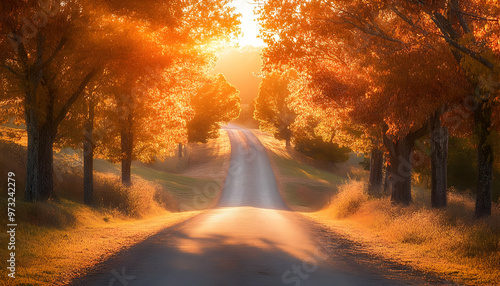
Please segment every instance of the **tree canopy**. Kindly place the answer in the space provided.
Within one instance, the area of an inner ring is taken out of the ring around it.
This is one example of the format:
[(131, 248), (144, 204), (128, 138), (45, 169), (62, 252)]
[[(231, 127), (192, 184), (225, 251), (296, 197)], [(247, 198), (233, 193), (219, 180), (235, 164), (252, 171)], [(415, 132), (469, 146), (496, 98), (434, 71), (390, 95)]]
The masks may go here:
[(500, 7), (496, 1), (462, 1), (456, 0), (430, 1), (321, 1), (288, 1), (270, 0), (260, 8), (262, 29), (261, 36), (268, 45), (264, 52), (265, 71), (269, 71), (292, 67), (304, 74), (302, 87), (293, 104), (299, 112), (297, 123), (319, 113), (322, 121), (316, 129), (316, 133), (359, 151), (383, 148), (388, 154), (390, 161), (388, 170), (392, 178), (392, 198), (394, 202), (411, 203), (411, 158), (416, 139), (431, 133), (433, 170), (433, 178), (439, 178), (439, 183), (433, 186), (433, 193), (444, 193), (440, 202), (436, 199), (436, 206), (446, 205), (446, 153), (448, 132), (443, 117), (472, 96), (476, 104), (474, 111), (479, 153), (477, 215), (488, 214), (491, 209), (491, 162), (493, 155), (489, 137), (493, 126), (491, 109), (497, 110), (498, 93), (499, 69), (498, 12)]
[(191, 95), (191, 105), (194, 111), (194, 116), (187, 124), (188, 138), (189, 142), (199, 142), (206, 143), (208, 139), (214, 138), (218, 138), (221, 125), (237, 118), (240, 113), (240, 101), (239, 92), (235, 87), (228, 83), (222, 73), (214, 76), (208, 76), (197, 90)]
[(226, 1), (67, 1), (5, 1), (1, 3), (0, 37), (2, 84), (5, 88), (2, 93), (2, 104), (9, 107), (2, 110), (2, 120), (10, 120), (16, 116), (17, 123), (26, 123), (28, 136), (28, 177), (26, 185), (26, 201), (45, 200), (51, 196), (53, 185), (53, 145), (57, 139), (61, 144), (75, 142), (67, 136), (76, 136), (76, 142), (83, 137), (62, 127), (64, 120), (87, 119), (103, 113), (91, 111), (89, 105), (104, 110), (107, 118), (95, 118), (92, 122), (107, 129), (101, 154), (111, 160), (122, 160), (122, 169), (126, 183), (130, 181), (130, 162), (134, 159), (148, 161), (164, 153), (168, 143), (187, 141), (186, 125), (192, 116), (189, 95), (192, 89), (187, 83), (190, 70), (208, 71), (214, 60), (213, 49), (218, 43), (229, 40), (238, 34), (238, 16)]

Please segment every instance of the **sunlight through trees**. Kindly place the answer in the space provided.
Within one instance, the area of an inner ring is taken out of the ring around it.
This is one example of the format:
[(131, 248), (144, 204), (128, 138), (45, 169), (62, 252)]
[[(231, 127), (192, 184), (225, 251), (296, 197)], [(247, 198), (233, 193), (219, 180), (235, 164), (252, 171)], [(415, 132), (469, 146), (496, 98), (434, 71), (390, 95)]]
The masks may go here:
[[(475, 114), (462, 121), (474, 119), (478, 155), (476, 216), (480, 217), (491, 214), (493, 153), (492, 133), (500, 129), (492, 115), (493, 110), (498, 110), (500, 49), (498, 16), (500, 8), (496, 1), (371, 1), (289, 1), (269, 0), (260, 9), (261, 35), (268, 46), (264, 51), (265, 71), (292, 67), (300, 71), (307, 90), (316, 89), (313, 93), (301, 92), (295, 105), (307, 113), (324, 112), (324, 122), (315, 130), (319, 134), (329, 134), (340, 143), (346, 143), (342, 126), (349, 125), (353, 135), (373, 151), (372, 166), (381, 166), (382, 157), (374, 150), (384, 150), (388, 158), (387, 171), (389, 175), (392, 202), (411, 204), (412, 166), (418, 163), (413, 160), (416, 141), (430, 135), (432, 170), (432, 206), (446, 207), (448, 137), (450, 121), (443, 120), (443, 116), (457, 109), (463, 102), (474, 101), (473, 105), (467, 112)], [(372, 168), (370, 178), (381, 178), (382, 167)], [(299, 114), (298, 120), (306, 117)]]
[[(0, 39), (2, 78), (6, 88), (2, 94), (2, 101), (8, 101), (11, 107), (2, 109), (2, 118), (8, 121), (15, 117), (17, 122), (26, 124), (28, 139), (27, 177), (25, 199), (29, 201), (45, 200), (52, 196), (53, 182), (53, 147), (56, 140), (63, 145), (81, 142), (86, 131), (86, 153), (122, 162), (122, 182), (127, 185), (131, 184), (130, 168), (132, 160), (150, 161), (166, 153), (168, 146), (174, 143), (187, 141), (187, 123), (193, 116), (189, 95), (197, 89), (189, 83), (193, 72), (208, 73), (215, 57), (208, 46), (217, 42), (228, 42), (237, 35), (239, 22), (233, 8), (227, 5), (229, 1), (88, 1), (4, 1), (1, 5)], [(75, 123), (64, 127), (66, 119)]]

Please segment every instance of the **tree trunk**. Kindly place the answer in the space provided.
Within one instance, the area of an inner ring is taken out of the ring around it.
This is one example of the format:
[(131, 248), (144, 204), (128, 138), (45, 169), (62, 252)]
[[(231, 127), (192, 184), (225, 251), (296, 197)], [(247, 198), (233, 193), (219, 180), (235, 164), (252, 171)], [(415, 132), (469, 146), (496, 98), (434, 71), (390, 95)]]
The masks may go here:
[(384, 195), (387, 195), (391, 193), (392, 191), (390, 179), (390, 165), (387, 165), (385, 169), (384, 181), (383, 190)]
[(382, 188), (383, 178), (383, 163), (384, 155), (382, 151), (377, 148), (371, 151), (370, 166), (370, 170), (369, 183), (368, 192), (372, 195), (376, 195), (380, 194)]
[(94, 119), (94, 102), (90, 99), (89, 104), (88, 116), (85, 129), (85, 138), (83, 143), (84, 153), (84, 200), (85, 204), (90, 205), (93, 203), (93, 167), (94, 145), (93, 139)]
[(25, 101), (24, 105), (25, 113), (25, 121), (27, 128), (28, 143), (27, 150), (27, 167), (25, 191), (25, 201), (34, 202), (38, 200), (39, 192), (39, 187), (37, 184), (39, 174), (38, 170), (39, 150), (39, 143), (40, 139), (39, 135), (39, 123), (37, 114), (35, 110), (36, 106), (35, 100), (41, 76), (35, 77), (31, 77), (28, 81), (27, 89), (25, 95)]
[(43, 201), (48, 199), (52, 196), (53, 192), (53, 150), (54, 138), (53, 136), (54, 132), (53, 127), (51, 122), (44, 126), (40, 135), (40, 140), (39, 151), (40, 151), (38, 163), (39, 173), (38, 179), (39, 191), (39, 200)]
[(53, 190), (53, 144), (54, 140), (53, 136), (54, 132), (51, 122), (46, 122), (42, 127), (32, 126), (35, 124), (32, 124), (27, 128), (28, 132), (28, 147), (27, 176), (25, 194), (25, 200), (29, 202), (43, 201), (48, 199), (52, 196)]
[(475, 213), (476, 217), (479, 218), (491, 215), (492, 201), (492, 188), (493, 166), (493, 149), (490, 140), (491, 133), (490, 129), (492, 124), (491, 123), (492, 110), (488, 105), (488, 101), (482, 101), (479, 106), (479, 107), (474, 113), (476, 132), (478, 138), (477, 153), (478, 175), (478, 180)]
[(131, 175), (132, 153), (132, 133), (128, 131), (122, 131), (121, 136), (121, 143), (122, 153), (123, 155), (121, 164), (122, 166), (122, 184), (126, 186), (130, 186), (131, 184)]
[(45, 121), (41, 123), (40, 116), (34, 108), (41, 108), (38, 106), (34, 106), (34, 100), (36, 93), (36, 89), (34, 89), (32, 94), (26, 96), (25, 113), (28, 137), (27, 160), (27, 174), (25, 192), (25, 200), (29, 202), (43, 201), (49, 199), (53, 193), (53, 146), (56, 126), (53, 122), (53, 102), (52, 98), (48, 101), (45, 117)]
[(291, 132), (290, 127), (290, 123), (286, 123), (283, 128), (282, 133), (285, 140), (286, 146), (287, 148), (291, 147), (292, 130)]
[(449, 133), (447, 128), (442, 125), (440, 118), (443, 110), (438, 110), (433, 116), (431, 120), (431, 151), (432, 149), (431, 158), (431, 203), (433, 208), (442, 208), (447, 206), (447, 167), (448, 149)]
[(130, 112), (126, 119), (126, 125), (122, 131), (121, 134), (122, 165), (122, 184), (126, 186), (130, 186), (132, 184), (131, 179), (131, 167), (133, 156), (133, 144), (132, 121), (132, 116)]
[(387, 133), (388, 127), (384, 125), (384, 133), (383, 138), (384, 144), (389, 151), (390, 168), (388, 168), (392, 190), (391, 195), (391, 202), (409, 205), (412, 201), (411, 191), (412, 175), (411, 157), (414, 145), (417, 140), (425, 135), (429, 133), (429, 125), (427, 121), (420, 129), (409, 133), (405, 137), (395, 140), (391, 140), (386, 133)]
[(392, 142), (389, 147), (390, 151), (389, 153), (390, 159), (390, 181), (392, 190), (391, 195), (391, 202), (408, 205), (412, 202), (411, 189), (411, 183), (412, 179), (411, 176), (412, 172), (411, 165), (411, 156), (413, 144), (406, 138), (402, 139), (398, 139), (396, 142)]
[(36, 183), (38, 179), (38, 170), (37, 166), (39, 157), (37, 155), (39, 152), (38, 145), (39, 147), (39, 135), (38, 128), (36, 120), (29, 115), (30, 111), (27, 111), (26, 121), (27, 129), (28, 142), (27, 151), (27, 173), (25, 191), (25, 201), (32, 202), (36, 202), (38, 195), (38, 189)]

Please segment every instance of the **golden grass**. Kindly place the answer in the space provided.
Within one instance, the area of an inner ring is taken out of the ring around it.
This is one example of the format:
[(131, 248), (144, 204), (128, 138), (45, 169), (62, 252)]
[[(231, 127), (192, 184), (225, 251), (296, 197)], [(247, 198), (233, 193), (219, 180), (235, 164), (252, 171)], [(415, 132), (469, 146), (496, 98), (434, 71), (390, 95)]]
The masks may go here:
[(225, 130), (221, 130), (219, 138), (211, 139), (206, 144), (198, 143), (189, 143), (188, 147), (190, 167), (181, 174), (196, 178), (205, 178), (220, 181), (221, 184), (225, 180), (229, 166), (230, 161), (231, 145), (228, 134)]
[[(128, 216), (139, 218), (144, 217), (158, 213), (162, 210), (177, 211), (178, 207), (177, 203), (173, 196), (163, 188), (157, 184), (144, 180), (138, 178), (134, 178), (134, 184), (130, 187), (126, 187), (122, 185), (119, 177), (112, 174), (94, 173), (94, 206), (103, 209), (116, 211)], [(82, 176), (77, 174), (66, 173), (62, 175), (62, 180), (57, 182), (55, 192), (59, 197), (69, 199), (82, 204), (83, 192)]]
[[(23, 202), (21, 194), (17, 196), (16, 209), (16, 222), (18, 226), (16, 234), (16, 248), (17, 272), (15, 280), (0, 281), (0, 285), (53, 285), (61, 281), (65, 281), (123, 249), (139, 242), (163, 228), (173, 225), (197, 214), (196, 212), (186, 213), (171, 213), (167, 209), (175, 209), (177, 205), (171, 194), (154, 184), (144, 180), (137, 179), (132, 187), (128, 188), (122, 186), (118, 177), (114, 175), (96, 173), (94, 185), (95, 205), (91, 207), (61, 197), (44, 202), (30, 203)], [(56, 192), (67, 197), (83, 197), (82, 180), (81, 176), (65, 172), (62, 182), (58, 183)], [(7, 233), (0, 233), (0, 241), (8, 241)], [(0, 272), (1, 277), (7, 277), (7, 270), (3, 268)], [(4, 198), (0, 202), (2, 210), (8, 204)], [(7, 216), (1, 216), (0, 223), (6, 225)], [(17, 180), (22, 174), (16, 174)]]
[(365, 190), (364, 182), (359, 181), (352, 181), (351, 184), (346, 184), (339, 186), (337, 195), (332, 200), (329, 206), (326, 211), (330, 214), (328, 215), (335, 218), (345, 218), (357, 212), (360, 207), (368, 200), (368, 196)]
[[(388, 197), (380, 198), (371, 198), (366, 192), (366, 182), (367, 172), (358, 167), (354, 157), (350, 162), (338, 165), (347, 169), (347, 176), (351, 179), (328, 180), (337, 184), (329, 193), (333, 196), (325, 208), (320, 211), (312, 213), (300, 207), (301, 214), (361, 244), (367, 251), (393, 261), (407, 265), (425, 272), (433, 273), (460, 284), (471, 285), (500, 285), (500, 205), (496, 204), (491, 218), (476, 220), (474, 214), (474, 198), (469, 195), (450, 191), (447, 209), (437, 210), (430, 207), (430, 189), (414, 188), (413, 193), (414, 203), (409, 207), (393, 205)], [(299, 177), (305, 167), (322, 179), (330, 176), (310, 169), (314, 167), (295, 162), (311, 163), (295, 155), (293, 150), (286, 148), (284, 143), (277, 140), (268, 134), (254, 130), (253, 132), (270, 152), (277, 156), (271, 156), (275, 172), (281, 182), (285, 182), (292, 177)], [(299, 181), (307, 187), (302, 195), (317, 198), (316, 193), (312, 191), (314, 184), (301, 176)], [(292, 209), (297, 210), (296, 202), (282, 192), (283, 196)], [(343, 174), (333, 169), (334, 174)], [(310, 201), (302, 198), (301, 202)]]
[(251, 129), (252, 133), (257, 137), (267, 150), (285, 159), (291, 159), (298, 155), (298, 152), (294, 152), (292, 148), (287, 148), (285, 140), (278, 140), (272, 135), (268, 133), (261, 131), (258, 129)]
[[(116, 253), (140, 242), (164, 228), (174, 225), (198, 214), (198, 212), (170, 213), (165, 211), (160, 215), (140, 220), (128, 218), (112, 212), (102, 212), (70, 201), (62, 200), (59, 204), (58, 209), (70, 209), (77, 225), (71, 228), (59, 229), (33, 226), (28, 224), (20, 224), (16, 235), (18, 239), (17, 243), (16, 256), (18, 262), (15, 280), (6, 280), (3, 285), (65, 285), (73, 278), (83, 274), (85, 270), (109, 258)], [(7, 277), (6, 269), (1, 269), (0, 273), (1, 277)], [(1, 234), (3, 242), (6, 235)], [(41, 204), (54, 204), (50, 202)]]
[[(308, 216), (327, 224), (339, 231), (349, 232), (349, 236), (353, 237), (371, 245), (372, 250), (383, 256), (400, 261), (406, 261), (415, 267), (425, 271), (437, 273), (458, 283), (474, 285), (479, 284), (491, 285), (500, 283), (500, 215), (500, 209), (496, 205), (492, 217), (481, 220), (474, 219), (474, 202), (472, 198), (462, 194), (450, 193), (448, 208), (440, 210), (431, 209), (428, 204), (430, 200), (427, 190), (414, 189), (414, 204), (408, 207), (393, 205), (388, 198), (369, 198), (365, 191), (366, 187), (362, 182), (351, 180), (339, 188), (339, 193), (333, 197), (329, 206), (321, 211)], [(377, 245), (376, 241), (381, 239), (385, 242)], [(387, 248), (387, 244), (395, 246), (391, 249)]]

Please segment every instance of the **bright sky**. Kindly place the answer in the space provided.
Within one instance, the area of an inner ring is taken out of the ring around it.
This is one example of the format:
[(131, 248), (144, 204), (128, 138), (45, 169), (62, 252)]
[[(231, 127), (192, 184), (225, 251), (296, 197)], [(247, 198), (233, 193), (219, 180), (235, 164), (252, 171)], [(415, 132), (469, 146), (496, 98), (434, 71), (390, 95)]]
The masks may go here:
[(257, 16), (254, 12), (254, 9), (256, 6), (255, 0), (233, 0), (232, 5), (236, 8), (236, 12), (241, 14), (243, 16), (240, 18), (241, 24), (241, 30), (243, 35), (241, 35), (238, 41), (239, 45), (243, 47), (247, 45), (251, 45), (257, 47), (265, 45), (263, 41), (256, 36), (259, 34), (259, 26), (257, 22)]

